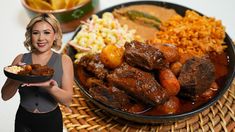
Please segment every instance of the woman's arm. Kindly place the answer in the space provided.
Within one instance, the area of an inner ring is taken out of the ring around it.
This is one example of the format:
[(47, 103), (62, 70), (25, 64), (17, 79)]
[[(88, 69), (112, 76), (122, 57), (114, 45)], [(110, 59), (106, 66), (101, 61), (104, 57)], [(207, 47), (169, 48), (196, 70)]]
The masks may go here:
[[(2, 88), (1, 92), (2, 96), (1, 94), (3, 100), (6, 101), (13, 97), (17, 91), (18, 88), (22, 82), (17, 81), (12, 79), (7, 78), (7, 79)], [(22, 54), (21, 54), (17, 56), (12, 63), (12, 65), (15, 65), (20, 63), (22, 58)]]

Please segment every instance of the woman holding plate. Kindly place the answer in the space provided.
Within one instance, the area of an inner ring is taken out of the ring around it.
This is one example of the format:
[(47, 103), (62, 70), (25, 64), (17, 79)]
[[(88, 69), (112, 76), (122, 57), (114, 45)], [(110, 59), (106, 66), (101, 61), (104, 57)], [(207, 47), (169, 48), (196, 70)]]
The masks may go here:
[(20, 96), (20, 104), (16, 114), (15, 123), (15, 132), (53, 132), (51, 131), (59, 132), (63, 131), (62, 115), (58, 103), (64, 105), (68, 106), (71, 102), (73, 91), (72, 87), (73, 83), (74, 74), (73, 69), (73, 65), (71, 59), (66, 55), (62, 55), (53, 51), (55, 50), (59, 50), (61, 47), (62, 32), (59, 23), (53, 15), (49, 14), (40, 14), (31, 20), (27, 26), (25, 35), (27, 39), (24, 41), (24, 45), (30, 53), (19, 54), (13, 61), (12, 65), (17, 65), (22, 63), (29, 64), (39, 64), (43, 66), (45, 65), (54, 69), (54, 74), (52, 78), (48, 81), (44, 82), (32, 83), (26, 83), (8, 78), (3, 86), (1, 91), (3, 100), (8, 100), (14, 96), (18, 89)]

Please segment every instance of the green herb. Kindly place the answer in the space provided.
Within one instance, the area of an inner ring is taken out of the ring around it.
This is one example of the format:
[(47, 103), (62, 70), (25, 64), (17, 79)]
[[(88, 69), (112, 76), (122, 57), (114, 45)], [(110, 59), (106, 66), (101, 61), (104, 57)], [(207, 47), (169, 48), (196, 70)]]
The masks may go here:
[(159, 24), (158, 24), (151, 22), (144, 21), (144, 24), (154, 27), (158, 29), (160, 29), (160, 28)]
[(144, 12), (134, 10), (130, 10), (126, 12), (126, 14), (130, 19), (134, 20), (138, 18), (138, 17), (142, 17), (153, 20), (159, 23), (161, 23), (160, 19), (159, 19), (156, 17), (152, 15), (148, 14)]

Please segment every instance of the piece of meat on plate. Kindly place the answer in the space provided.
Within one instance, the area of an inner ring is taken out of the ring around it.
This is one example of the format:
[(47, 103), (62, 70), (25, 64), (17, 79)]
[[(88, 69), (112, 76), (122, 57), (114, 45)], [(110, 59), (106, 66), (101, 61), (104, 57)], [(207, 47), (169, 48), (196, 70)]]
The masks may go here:
[(159, 83), (157, 82), (152, 74), (133, 67), (125, 63), (119, 67), (115, 69), (113, 73), (112, 73), (107, 76), (108, 82), (118, 88), (123, 90), (134, 98), (139, 100), (146, 104), (155, 105), (161, 104), (165, 102), (169, 98), (167, 93), (165, 89), (161, 87)]
[(103, 66), (105, 65), (101, 62), (100, 58), (100, 54), (97, 54), (93, 55), (87, 55), (82, 57), (79, 63), (79, 65), (83, 67), (86, 71), (88, 71), (93, 74), (93, 75), (99, 79), (103, 80), (103, 78), (104, 80), (107, 74), (108, 74), (108, 70)]
[(109, 87), (103, 84), (102, 81), (95, 79), (88, 79), (89, 87), (89, 92), (92, 96), (92, 97), (101, 102), (105, 104), (114, 108), (117, 108), (122, 110), (127, 111), (128, 106), (130, 106), (131, 102), (130, 103), (131, 99), (130, 96), (128, 96), (125, 92), (120, 90), (113, 86)]
[(186, 61), (184, 65), (183, 65), (180, 73), (178, 79), (180, 83), (181, 88), (180, 92), (180, 96), (182, 96), (188, 98), (192, 100), (195, 100), (197, 95), (201, 94), (209, 88), (212, 83), (215, 79), (215, 69), (213, 63), (208, 59), (204, 57), (203, 58), (199, 58), (193, 57), (193, 58)]
[(128, 42), (124, 44), (125, 49), (124, 56), (126, 62), (130, 65), (137, 67), (143, 68), (148, 70), (159, 69), (166, 66), (166, 64), (163, 53), (158, 49), (148, 44), (145, 44), (137, 41), (133, 41), (129, 43)]

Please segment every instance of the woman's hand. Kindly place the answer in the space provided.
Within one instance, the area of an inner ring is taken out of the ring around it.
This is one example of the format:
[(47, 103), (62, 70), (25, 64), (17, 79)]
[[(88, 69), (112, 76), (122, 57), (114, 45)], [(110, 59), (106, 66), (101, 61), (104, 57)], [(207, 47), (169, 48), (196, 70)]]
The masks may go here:
[(22, 62), (18, 62), (17, 65), (19, 66), (23, 66), (27, 64), (23, 62)]
[(27, 86), (38, 86), (43, 88), (47, 88), (45, 89), (49, 90), (54, 86), (58, 87), (58, 85), (56, 81), (52, 79), (50, 80), (45, 82), (35, 83), (24, 83), (21, 85), (22, 87)]

